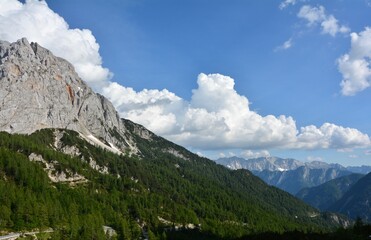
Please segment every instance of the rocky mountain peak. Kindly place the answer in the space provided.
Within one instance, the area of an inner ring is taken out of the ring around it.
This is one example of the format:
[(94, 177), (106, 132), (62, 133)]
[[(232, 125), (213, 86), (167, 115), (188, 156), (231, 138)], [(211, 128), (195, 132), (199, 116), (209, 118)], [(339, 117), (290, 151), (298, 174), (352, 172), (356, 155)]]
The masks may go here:
[(133, 137), (128, 132), (125, 126), (125, 122), (121, 119), (112, 104), (104, 97), (96, 93), (78, 76), (72, 64), (61, 58), (54, 56), (52, 52), (35, 43), (30, 43), (24, 38), (12, 43), (0, 40), (0, 131), (15, 133), (29, 134), (43, 128), (57, 128), (70, 129), (78, 132), (86, 139), (112, 151), (120, 152), (128, 149), (134, 152), (138, 152)]

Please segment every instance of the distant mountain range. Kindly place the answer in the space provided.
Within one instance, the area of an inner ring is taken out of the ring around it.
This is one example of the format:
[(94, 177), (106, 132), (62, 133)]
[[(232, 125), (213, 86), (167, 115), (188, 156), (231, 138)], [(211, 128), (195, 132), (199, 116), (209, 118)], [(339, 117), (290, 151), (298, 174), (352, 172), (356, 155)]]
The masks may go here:
[(304, 162), (294, 159), (285, 159), (277, 157), (263, 157), (251, 159), (247, 159), (236, 157), (231, 157), (229, 158), (221, 158), (216, 160), (217, 163), (226, 166), (226, 167), (234, 170), (239, 169), (248, 169), (263, 180), (270, 185), (272, 185), (284, 190), (294, 195), (298, 193), (301, 189), (311, 187), (317, 186), (333, 179), (355, 173), (367, 173), (371, 171), (371, 166), (351, 167), (345, 167), (339, 164), (330, 164), (320, 161)]
[(361, 217), (364, 221), (371, 222), (371, 166), (355, 166), (345, 167), (339, 164), (330, 164), (320, 161), (304, 162), (294, 159), (286, 159), (275, 157), (263, 157), (251, 159), (247, 159), (236, 157), (220, 158), (216, 162), (229, 168), (234, 170), (241, 169), (247, 169), (270, 185), (275, 186), (288, 192), (314, 207), (322, 211), (339, 212), (351, 218)]
[(294, 195), (299, 191), (304, 188), (316, 186), (329, 181), (333, 179), (351, 174), (352, 173), (346, 170), (341, 170), (334, 168), (311, 168), (306, 166), (302, 166), (294, 170), (284, 171), (253, 171), (253, 174), (259, 177), (263, 180), (270, 185), (273, 185)]
[(247, 169), (251, 171), (262, 171), (266, 170), (271, 171), (282, 171), (293, 170), (301, 166), (306, 165), (302, 162), (294, 159), (286, 159), (275, 157), (263, 157), (250, 159), (246, 159), (237, 157), (230, 157), (228, 158), (220, 158), (216, 160), (217, 163), (225, 166), (229, 168), (234, 170), (239, 169)]
[(341, 177), (334, 179), (315, 187), (309, 188), (305, 188), (299, 191), (296, 196), (304, 201), (309, 204), (321, 210), (325, 211), (329, 209), (335, 202), (342, 198), (347, 191), (360, 179), (366, 175), (354, 173), (346, 176)]

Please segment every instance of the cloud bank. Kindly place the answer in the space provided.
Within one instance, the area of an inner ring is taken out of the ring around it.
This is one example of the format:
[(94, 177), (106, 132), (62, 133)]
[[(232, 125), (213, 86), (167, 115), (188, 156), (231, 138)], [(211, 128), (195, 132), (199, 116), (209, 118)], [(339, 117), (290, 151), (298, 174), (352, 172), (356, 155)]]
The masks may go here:
[(330, 15), (326, 14), (325, 9), (323, 6), (313, 7), (309, 5), (305, 5), (303, 6), (302, 6), (298, 14), (297, 15), (298, 17), (306, 20), (308, 26), (315, 26), (319, 24), (321, 26), (323, 35), (324, 34), (328, 34), (334, 37), (336, 34), (341, 33), (347, 33), (351, 30), (347, 27), (339, 24), (337, 19), (332, 15)]
[[(220, 74), (199, 74), (197, 81), (198, 87), (193, 90), (191, 99), (187, 101), (166, 90), (149, 90), (145, 89), (139, 92), (109, 80), (111, 75), (107, 68), (102, 67), (102, 60), (99, 54), (99, 46), (90, 30), (70, 29), (64, 19), (50, 9), (44, 1), (29, 0), (23, 4), (15, 0), (0, 0), (0, 38), (11, 42), (26, 36), (30, 41), (35, 41), (52, 51), (55, 55), (65, 58), (74, 65), (79, 75), (92, 86), (112, 101), (121, 116), (143, 125), (156, 133), (185, 146), (206, 150), (215, 149), (237, 148), (255, 150), (255, 152), (246, 152), (245, 155), (269, 155), (264, 149), (276, 148), (291, 149), (342, 149), (370, 147), (371, 143), (369, 136), (353, 128), (347, 128), (326, 122), (321, 127), (311, 126), (297, 128), (295, 121), (291, 116), (275, 116), (271, 115), (263, 116), (250, 109), (250, 102), (245, 96), (238, 94), (234, 88), (234, 79)], [(332, 21), (330, 16), (325, 15), (324, 10), (320, 8), (306, 8), (301, 12), (311, 24), (319, 22), (330, 35), (333, 31), (323, 22)], [(357, 52), (368, 46), (363, 46), (363, 41), (359, 41), (366, 33), (354, 36), (354, 49), (347, 59), (356, 59), (366, 55)], [(335, 25), (336, 32), (341, 31), (341, 26)]]
[(201, 149), (218, 149), (227, 148), (260, 149), (276, 148), (289, 149), (336, 149), (363, 148), (371, 145), (369, 136), (353, 128), (348, 128), (329, 123), (325, 123), (319, 127), (312, 125), (298, 129), (293, 117), (281, 115), (277, 117), (272, 115), (262, 116), (250, 109), (249, 100), (235, 91), (234, 86), (234, 80), (230, 77), (219, 74), (201, 74), (197, 78), (198, 88), (193, 90), (191, 101), (186, 101), (167, 91), (147, 90), (136, 92), (129, 88), (113, 83), (103, 89), (103, 93), (110, 99), (120, 112), (121, 116), (125, 117), (142, 124), (157, 133), (185, 146)]
[(80, 77), (81, 77), (96, 89), (111, 77), (112, 73), (106, 68), (102, 67), (102, 60), (99, 51), (99, 46), (91, 31), (86, 29), (70, 29), (64, 19), (50, 9), (47, 5), (45, 1), (31, 0), (27, 0), (24, 5), (16, 0), (0, 0), (0, 39), (13, 42), (25, 36), (29, 41), (36, 42), (52, 51), (54, 54), (67, 60), (73, 64)]

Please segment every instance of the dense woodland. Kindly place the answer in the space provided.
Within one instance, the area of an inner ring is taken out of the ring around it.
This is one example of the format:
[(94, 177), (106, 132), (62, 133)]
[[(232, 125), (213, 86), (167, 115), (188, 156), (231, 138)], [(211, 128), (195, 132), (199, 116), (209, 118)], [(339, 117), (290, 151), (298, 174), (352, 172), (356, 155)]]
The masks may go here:
[[(371, 229), (366, 225), (359, 223), (357, 228), (332, 232), (339, 226), (333, 220), (333, 213), (321, 214), (315, 209), (277, 188), (270, 187), (246, 170), (231, 171), (207, 159), (199, 157), (178, 146), (159, 137), (148, 140), (135, 136), (141, 155), (124, 154), (118, 155), (93, 146), (79, 137), (76, 132), (63, 130), (64, 134), (61, 140), (64, 146), (76, 146), (80, 151), (80, 156), (72, 157), (56, 150), (54, 146), (54, 129), (45, 129), (28, 136), (0, 133), (0, 232), (4, 234), (8, 232), (53, 228), (52, 239), (106, 239), (102, 226), (109, 226), (117, 231), (116, 239), (137, 239), (147, 235), (151, 239), (314, 239), (306, 237), (317, 235), (323, 237), (318, 239), (331, 239), (340, 231), (343, 239), (354, 239), (346, 236), (362, 236)], [(67, 183), (52, 183), (40, 162), (31, 162), (28, 157), (32, 153), (40, 154), (47, 162), (57, 162), (55, 171), (60, 172), (67, 170), (83, 176), (89, 181), (72, 186)], [(109, 174), (103, 174), (91, 168), (86, 159), (94, 159), (99, 165), (108, 167)], [(176, 150), (182, 157), (169, 153), (168, 149)], [(192, 229), (185, 228), (187, 224), (192, 224)], [(128, 129), (135, 135), (128, 122)]]

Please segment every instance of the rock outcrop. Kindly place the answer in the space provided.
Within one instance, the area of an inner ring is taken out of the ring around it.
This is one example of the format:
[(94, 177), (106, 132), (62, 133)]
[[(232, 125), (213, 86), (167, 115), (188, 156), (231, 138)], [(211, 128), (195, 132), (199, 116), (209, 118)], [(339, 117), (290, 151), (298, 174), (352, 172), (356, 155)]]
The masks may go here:
[(78, 132), (89, 141), (115, 152), (121, 152), (129, 150), (133, 153), (138, 152), (134, 139), (128, 132), (124, 121), (119, 116), (112, 104), (104, 97), (96, 93), (79, 77), (70, 63), (63, 59), (55, 56), (48, 50), (35, 43), (30, 43), (24, 38), (13, 43), (0, 40), (0, 131), (15, 133), (29, 134), (43, 128), (58, 128), (74, 130)]

